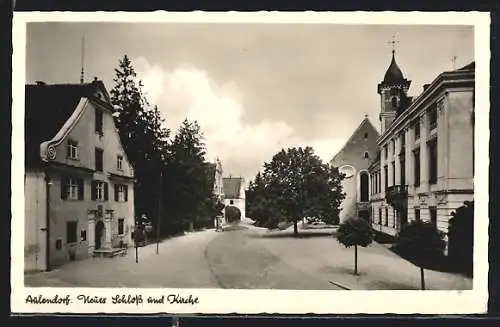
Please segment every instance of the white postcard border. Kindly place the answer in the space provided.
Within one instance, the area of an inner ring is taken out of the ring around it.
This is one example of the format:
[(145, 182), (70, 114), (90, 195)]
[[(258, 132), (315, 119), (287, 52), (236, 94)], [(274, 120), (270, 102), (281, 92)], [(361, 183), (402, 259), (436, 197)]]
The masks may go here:
[[(234, 12), (217, 13), (197, 11), (189, 13), (160, 12), (142, 13), (112, 12), (93, 12), (89, 13), (63, 12), (42, 13), (38, 12), (15, 12), (13, 19), (13, 62), (12, 145), (12, 162), (11, 289), (11, 311), (17, 313), (224, 313), (256, 314), (261, 313), (302, 314), (310, 313), (323, 314), (354, 314), (358, 313), (377, 314), (387, 313), (408, 314), (416, 313), (427, 314), (469, 314), (486, 312), (488, 296), (488, 254), (489, 148), (489, 109), (490, 13), (470, 12), (442, 12), (438, 13), (418, 12), (353, 12), (349, 13), (327, 12)], [(467, 291), (305, 291), (269, 290), (171, 289), (55, 288), (24, 288), (24, 235), (24, 113), (24, 95), (26, 52), (26, 23), (47, 21), (86, 22), (211, 23), (298, 23), (317, 24), (324, 23), (347, 24), (457, 25), (475, 25), (476, 90), (475, 141), (475, 218), (475, 227), (474, 256), (475, 260), (473, 290)], [(196, 304), (177, 304), (155, 305), (146, 303), (149, 296), (155, 297), (177, 294), (185, 297), (192, 296), (200, 301)], [(63, 298), (68, 294), (73, 300), (70, 305), (58, 304), (25, 304), (27, 295), (49, 297), (56, 295)], [(132, 304), (111, 304), (111, 298), (116, 294), (141, 295), (144, 302), (140, 305)], [(107, 297), (107, 304), (80, 304), (75, 300), (79, 294)]]

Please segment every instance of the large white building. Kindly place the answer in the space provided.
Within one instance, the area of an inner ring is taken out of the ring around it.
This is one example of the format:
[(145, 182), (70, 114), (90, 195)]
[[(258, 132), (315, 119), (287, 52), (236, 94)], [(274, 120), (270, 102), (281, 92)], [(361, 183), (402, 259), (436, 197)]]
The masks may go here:
[(392, 60), (383, 80), (378, 86), (378, 92), (381, 97), (381, 136), (377, 139), (378, 155), (370, 166), (370, 196), (372, 224), (374, 229), (390, 235), (396, 235), (401, 228), (411, 220), (423, 220), (433, 222), (440, 231), (447, 232), (450, 213), (462, 205), (465, 200), (473, 200), (474, 192), (473, 184), (474, 170), (474, 102), (475, 64), (472, 63), (458, 70), (443, 72), (430, 83), (425, 85), (422, 93), (413, 99), (406, 95), (411, 82), (404, 77), (396, 62), (394, 52)]
[(123, 247), (132, 245), (131, 235), (134, 228), (134, 170), (125, 153), (112, 115), (114, 109), (102, 81), (95, 81), (91, 83), (47, 85), (41, 82), (36, 85), (26, 85), (25, 124), (25, 262), (24, 271), (48, 270), (70, 261), (97, 255), (115, 255)]

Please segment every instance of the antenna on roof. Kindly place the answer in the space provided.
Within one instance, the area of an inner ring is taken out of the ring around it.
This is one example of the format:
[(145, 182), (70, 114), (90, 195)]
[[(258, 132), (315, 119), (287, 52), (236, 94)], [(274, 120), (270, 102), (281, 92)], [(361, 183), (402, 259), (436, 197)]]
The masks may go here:
[(84, 62), (85, 54), (85, 34), (84, 32), (82, 36), (81, 61), (81, 66), (80, 83), (83, 84), (84, 82), (84, 66), (85, 60)]

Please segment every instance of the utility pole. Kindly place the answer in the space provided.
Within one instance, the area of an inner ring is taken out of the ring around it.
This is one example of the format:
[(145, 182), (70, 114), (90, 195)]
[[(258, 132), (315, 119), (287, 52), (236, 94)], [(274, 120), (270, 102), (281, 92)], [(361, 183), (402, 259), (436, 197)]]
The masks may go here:
[(158, 212), (157, 231), (157, 236), (156, 234), (157, 239), (156, 254), (159, 255), (160, 232), (161, 214), (162, 194), (162, 188), (163, 170), (161, 166), (160, 171), (159, 190), (158, 208)]

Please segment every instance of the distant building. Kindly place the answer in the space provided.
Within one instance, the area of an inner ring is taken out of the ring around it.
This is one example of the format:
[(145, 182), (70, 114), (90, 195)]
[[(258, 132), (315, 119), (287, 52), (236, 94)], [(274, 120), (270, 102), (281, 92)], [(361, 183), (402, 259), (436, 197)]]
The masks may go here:
[(402, 227), (412, 220), (432, 221), (440, 231), (447, 232), (450, 213), (462, 205), (465, 200), (473, 200), (474, 152), (474, 97), (475, 63), (454, 71), (443, 72), (429, 84), (425, 85), (422, 93), (414, 99), (405, 95), (411, 82), (405, 79), (395, 60), (394, 51), (392, 60), (383, 80), (378, 86), (382, 104), (380, 116), (381, 126), (381, 135), (377, 140), (379, 153), (370, 166), (371, 192), (372, 224), (375, 229), (390, 235), (396, 235)]
[(340, 222), (350, 217), (362, 217), (368, 221), (370, 217), (369, 190), (370, 189), (368, 168), (371, 161), (376, 156), (377, 150), (377, 140), (379, 133), (366, 116), (361, 123), (348, 140), (343, 147), (334, 157), (329, 163), (338, 168), (340, 172), (345, 174), (345, 178), (342, 182), (343, 191), (347, 194), (341, 205), (340, 218)]
[(246, 216), (245, 215), (245, 190), (244, 179), (241, 177), (224, 177), (223, 182), (224, 204), (227, 206), (232, 205), (236, 207), (240, 210), (241, 214), (241, 220), (245, 220)]
[(48, 85), (41, 83), (25, 86), (25, 251), (25, 270), (44, 270), (99, 253), (111, 254), (118, 252), (118, 248), (132, 244), (131, 234), (134, 227), (134, 172), (121, 144), (112, 114), (114, 109), (102, 81), (95, 81), (87, 84), (66, 84)]

